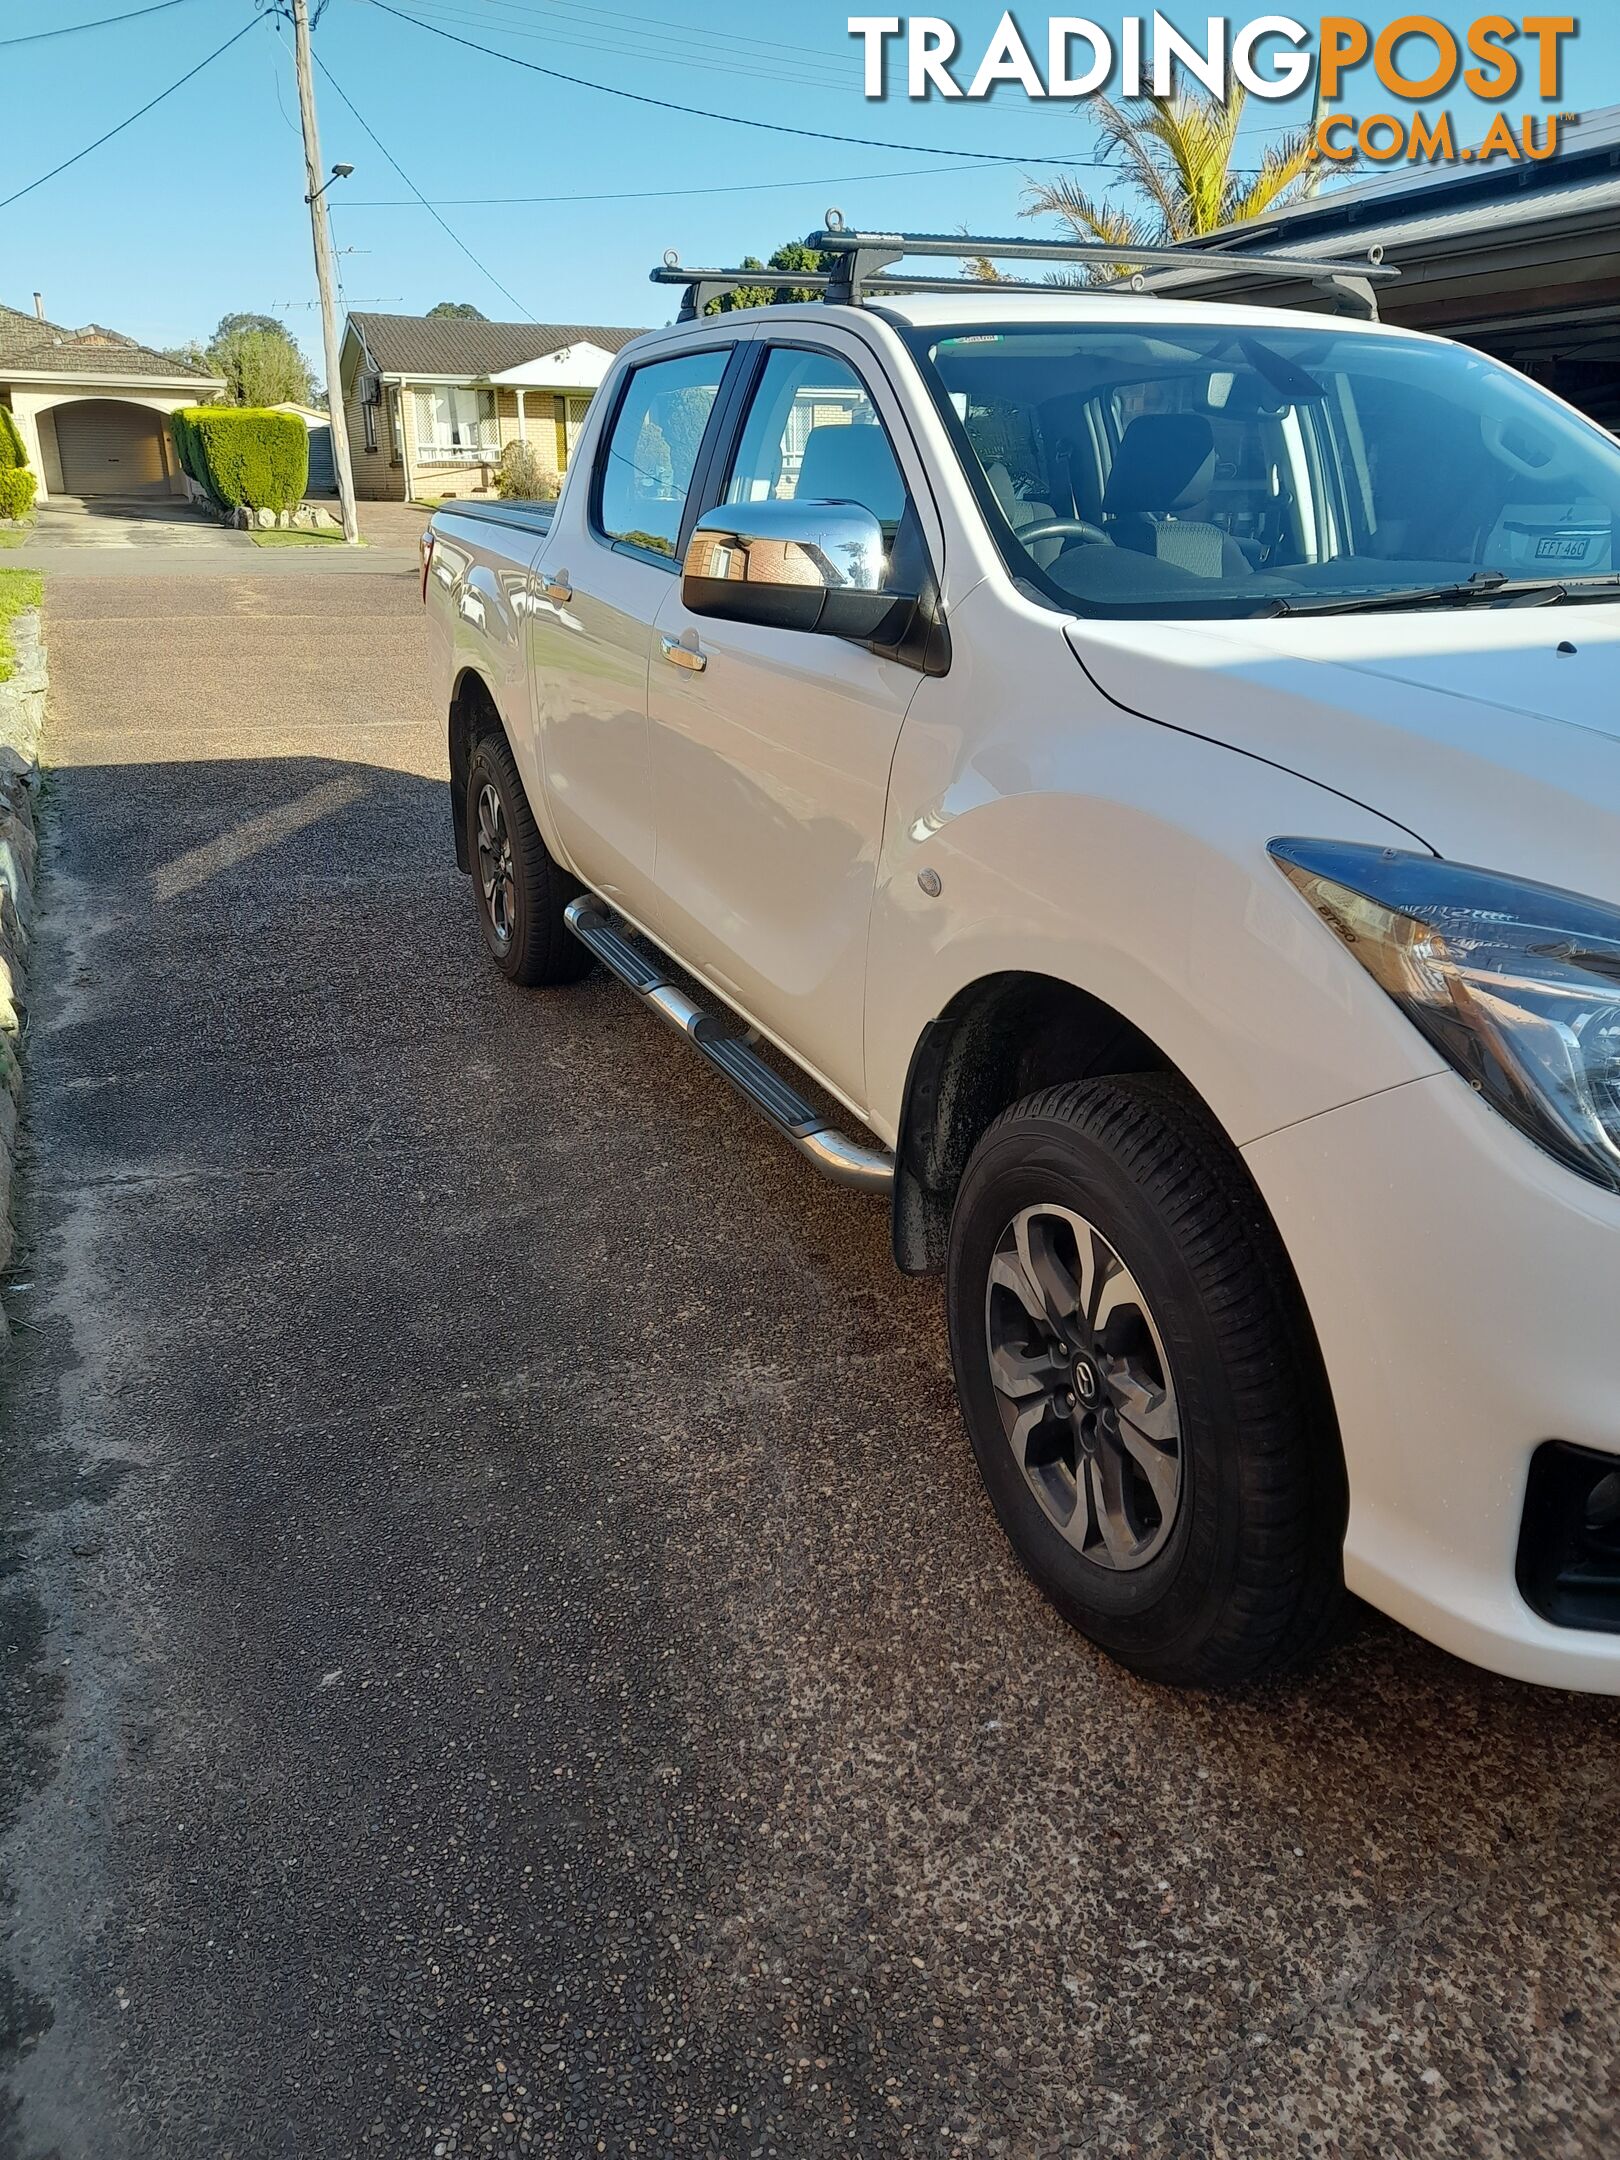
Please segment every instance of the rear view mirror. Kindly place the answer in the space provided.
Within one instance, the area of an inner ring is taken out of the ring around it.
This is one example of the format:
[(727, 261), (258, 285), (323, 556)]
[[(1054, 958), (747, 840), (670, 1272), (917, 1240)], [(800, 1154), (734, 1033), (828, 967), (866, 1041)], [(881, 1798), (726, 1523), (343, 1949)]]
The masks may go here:
[(682, 599), (692, 614), (862, 640), (895, 635), (900, 619), (915, 609), (916, 597), (883, 590), (889, 557), (881, 524), (865, 507), (849, 502), (767, 500), (719, 507), (702, 515), (694, 528), (684, 559)]

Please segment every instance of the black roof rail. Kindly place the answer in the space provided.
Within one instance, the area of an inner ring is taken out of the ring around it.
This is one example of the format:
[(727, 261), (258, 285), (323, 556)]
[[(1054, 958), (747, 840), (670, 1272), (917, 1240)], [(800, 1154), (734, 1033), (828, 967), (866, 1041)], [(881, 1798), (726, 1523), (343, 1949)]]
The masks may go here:
[[(1400, 271), (1385, 263), (1381, 246), (1351, 259), (1225, 252), (1198, 244), (1144, 247), (1097, 242), (1037, 241), (1014, 237), (852, 230), (834, 209), (821, 229), (807, 236), (806, 246), (837, 258), (831, 271), (811, 272), (686, 267), (672, 249), (651, 275), (653, 283), (686, 287), (679, 321), (694, 320), (713, 298), (745, 286), (775, 285), (812, 291), (829, 304), (859, 305), (864, 298), (881, 294), (949, 293), (965, 289), (984, 290), (975, 279), (895, 274), (895, 264), (917, 257), (1036, 261), (1081, 268), (1111, 266), (1128, 274), (1085, 289), (1095, 293), (1160, 291), (1175, 283), (1175, 273), (1195, 274), (1202, 283), (1212, 277), (1300, 282), (1328, 295), (1336, 312), (1377, 320), (1375, 284), (1396, 278)], [(996, 291), (1052, 295), (1050, 282), (1000, 279)]]

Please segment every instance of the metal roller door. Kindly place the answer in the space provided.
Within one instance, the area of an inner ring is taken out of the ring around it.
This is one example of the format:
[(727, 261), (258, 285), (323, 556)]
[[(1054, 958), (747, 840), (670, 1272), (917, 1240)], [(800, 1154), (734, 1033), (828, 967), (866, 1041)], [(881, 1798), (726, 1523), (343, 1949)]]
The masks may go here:
[(70, 495), (165, 496), (170, 492), (163, 454), (163, 418), (150, 409), (110, 400), (90, 400), (57, 407), (54, 416), (64, 492)]

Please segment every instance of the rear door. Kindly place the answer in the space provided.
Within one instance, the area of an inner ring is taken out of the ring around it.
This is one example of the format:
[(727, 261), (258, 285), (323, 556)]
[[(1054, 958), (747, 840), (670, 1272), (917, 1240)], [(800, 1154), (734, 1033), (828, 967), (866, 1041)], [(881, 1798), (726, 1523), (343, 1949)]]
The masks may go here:
[[(667, 940), (674, 951), (859, 1110), (864, 1102), (863, 1034), (867, 937), (890, 765), (902, 721), (922, 679), (913, 669), (836, 638), (689, 615), (672, 580), (658, 618), (649, 693), (658, 824), (657, 876)], [(942, 543), (914, 449), (887, 386), (858, 339), (820, 329), (802, 342), (762, 341), (755, 349), (753, 388), (730, 454), (719, 451), (706, 496), (725, 502), (797, 498), (864, 501), (890, 537), (915, 502), (937, 573)], [(670, 662), (668, 647), (685, 645), (703, 655), (702, 670)]]
[(653, 776), (648, 751), (647, 680), (654, 621), (676, 578), (678, 550), (691, 487), (732, 351), (730, 345), (710, 344), (632, 366), (618, 382), (596, 443), (588, 485), (571, 484), (533, 569), (528, 607), (528, 657), (539, 752), (554, 833), (579, 875), (635, 920), (656, 928)]

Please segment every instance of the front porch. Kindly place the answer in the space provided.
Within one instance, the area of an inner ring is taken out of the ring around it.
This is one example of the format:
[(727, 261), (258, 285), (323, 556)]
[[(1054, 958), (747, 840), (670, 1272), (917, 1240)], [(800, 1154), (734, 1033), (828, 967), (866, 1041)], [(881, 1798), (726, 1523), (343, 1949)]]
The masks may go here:
[(579, 345), (503, 371), (467, 379), (408, 375), (376, 377), (374, 398), (360, 401), (358, 430), (352, 428), (357, 494), (374, 499), (414, 500), (492, 494), (503, 453), (514, 442), (531, 446), (544, 481), (555, 488), (567, 471), (594, 394), (615, 356), (594, 346)]

